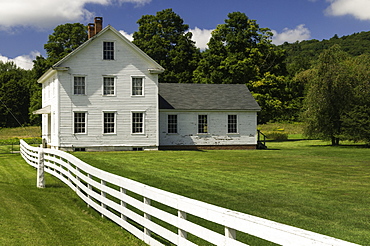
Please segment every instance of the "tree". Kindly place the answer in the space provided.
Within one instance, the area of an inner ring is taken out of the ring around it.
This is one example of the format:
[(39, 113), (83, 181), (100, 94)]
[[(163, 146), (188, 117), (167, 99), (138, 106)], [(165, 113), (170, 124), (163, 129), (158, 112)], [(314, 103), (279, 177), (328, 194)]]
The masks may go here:
[(262, 79), (251, 82), (250, 89), (253, 95), (261, 107), (258, 117), (258, 123), (266, 123), (270, 121), (294, 121), (298, 119), (301, 107), (302, 107), (303, 93), (303, 83), (300, 81), (295, 79), (291, 80), (284, 76), (277, 76), (273, 74), (265, 73)]
[(370, 75), (369, 67), (370, 65), (370, 55), (366, 54), (361, 56), (349, 59), (347, 63), (350, 68), (351, 75), (353, 82), (353, 99), (349, 108), (345, 113), (343, 117), (343, 134), (344, 138), (354, 141), (364, 141), (368, 144), (370, 144)]
[(200, 51), (195, 47), (195, 43), (191, 39), (192, 33), (188, 32), (189, 26), (183, 23), (183, 21), (180, 16), (173, 12), (172, 9), (167, 9), (156, 13), (156, 15), (146, 15), (137, 21), (139, 25), (139, 30), (133, 34), (134, 41), (132, 42), (136, 45), (166, 69), (164, 73), (159, 76), (160, 82), (173, 83), (188, 83), (192, 82), (193, 72), (196, 68), (200, 57)]
[(87, 40), (87, 27), (82, 24), (78, 23), (66, 23), (68, 24), (59, 25), (55, 28), (53, 34), (49, 35), (48, 42), (44, 46), (45, 51), (46, 49), (47, 55), (47, 59), (53, 64), (71, 52), (78, 47)]
[(238, 12), (228, 14), (229, 19), (225, 19), (225, 24), (221, 24), (212, 32), (212, 36), (208, 44), (209, 49), (205, 51), (197, 69), (194, 73), (194, 79), (196, 83), (240, 84), (247, 83), (261, 79), (266, 72), (278, 75), (284, 75), (285, 71), (283, 62), (284, 56), (284, 52), (271, 44), (272, 32), (267, 28), (260, 28), (256, 21), (248, 18), (244, 13)]
[(29, 105), (29, 90), (31, 78), (31, 72), (29, 71), (18, 68), (16, 66), (13, 62), (4, 63), (0, 61), (0, 127), (14, 127), (22, 125), (29, 123), (28, 111)]
[(342, 51), (339, 45), (334, 45), (320, 55), (317, 63), (310, 73), (311, 79), (308, 85), (307, 94), (304, 102), (305, 106), (304, 118), (306, 123), (305, 134), (310, 137), (316, 137), (322, 139), (331, 139), (333, 145), (338, 145), (339, 143), (343, 128), (342, 123), (344, 113), (347, 112), (353, 98), (352, 81), (351, 77), (348, 71), (348, 67), (345, 61), (349, 58), (348, 54)]

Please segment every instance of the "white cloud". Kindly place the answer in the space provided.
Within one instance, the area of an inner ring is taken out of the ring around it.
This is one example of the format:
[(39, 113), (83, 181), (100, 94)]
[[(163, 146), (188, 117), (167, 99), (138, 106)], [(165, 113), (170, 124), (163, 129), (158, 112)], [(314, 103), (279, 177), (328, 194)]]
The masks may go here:
[(32, 51), (30, 54), (26, 55), (22, 55), (14, 58), (10, 58), (3, 56), (0, 53), (0, 61), (7, 62), (13, 62), (17, 65), (16, 66), (27, 70), (31, 70), (33, 67), (33, 60), (35, 60), (36, 56), (40, 56), (40, 52), (36, 51)]
[(193, 34), (192, 39), (195, 43), (196, 46), (202, 50), (206, 49), (207, 48), (207, 44), (209, 41), (211, 37), (211, 34), (213, 30), (207, 29), (201, 29), (197, 27), (194, 28), (196, 29), (190, 29), (190, 31)]
[[(192, 39), (195, 43), (196, 46), (202, 50), (206, 49), (207, 47), (207, 43), (208, 43), (211, 36), (211, 32), (214, 30), (202, 29), (195, 27), (195, 29), (191, 29), (188, 31), (192, 32)], [(118, 31), (129, 40), (132, 41), (133, 41), (133, 34), (129, 34), (123, 30)]]
[(370, 20), (370, 1), (368, 0), (328, 0), (326, 1), (330, 2), (330, 6), (327, 8), (325, 12), (330, 15), (336, 16), (351, 15), (360, 20)]
[(277, 31), (273, 30), (271, 31), (274, 35), (272, 41), (273, 44), (279, 45), (285, 43), (283, 42), (293, 43), (293, 42), (305, 40), (310, 39), (311, 35), (309, 29), (305, 27), (305, 25), (304, 24), (300, 24), (294, 29), (284, 28), (282, 32), (281, 33), (277, 33)]
[(118, 31), (130, 41), (132, 42), (133, 40), (133, 34), (129, 34), (126, 32), (122, 30)]
[(126, 3), (133, 3), (138, 5), (142, 5), (150, 2), (152, 0), (62, 0), (64, 1), (56, 0), (0, 0), (0, 30), (8, 30), (15, 26), (45, 28), (49, 28), (65, 22), (83, 22), (89, 20), (91, 20), (94, 14), (85, 9), (85, 4), (111, 5)]

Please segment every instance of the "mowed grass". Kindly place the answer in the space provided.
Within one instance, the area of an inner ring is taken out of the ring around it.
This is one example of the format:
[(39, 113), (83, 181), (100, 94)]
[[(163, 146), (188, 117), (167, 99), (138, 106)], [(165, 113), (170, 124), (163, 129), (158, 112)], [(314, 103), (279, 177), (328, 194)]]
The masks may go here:
[[(330, 147), (329, 143), (315, 140), (303, 140), (304, 141), (268, 142), (269, 150), (232, 151), (165, 151), (143, 152), (112, 152), (98, 153), (74, 152), (76, 156), (88, 163), (99, 168), (155, 187), (212, 204), (327, 235), (363, 245), (370, 245), (370, 149), (359, 146), (350, 146)], [(247, 241), (252, 245), (271, 245), (263, 241)]]
[(133, 246), (144, 245), (144, 243), (116, 225), (112, 222), (106, 219), (102, 219), (98, 213), (91, 209), (87, 208), (85, 203), (68, 187), (60, 181), (49, 175), (46, 175), (46, 189), (40, 189), (36, 188), (36, 170), (27, 164), (25, 162), (19, 154), (0, 154), (0, 245), (24, 246), (43, 245), (123, 245)]

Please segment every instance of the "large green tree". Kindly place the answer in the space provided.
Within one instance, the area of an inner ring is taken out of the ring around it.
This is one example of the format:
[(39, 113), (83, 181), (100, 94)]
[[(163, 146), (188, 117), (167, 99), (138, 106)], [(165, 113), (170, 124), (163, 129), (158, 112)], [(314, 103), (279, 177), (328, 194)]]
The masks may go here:
[(353, 99), (348, 109), (344, 114), (342, 119), (343, 123), (343, 134), (344, 138), (355, 141), (364, 141), (368, 144), (370, 144), (370, 74), (369, 68), (370, 66), (370, 54), (366, 54), (348, 60), (347, 63), (351, 74), (351, 78), (353, 85)]
[(28, 110), (30, 102), (29, 98), (30, 98), (29, 90), (31, 85), (29, 81), (32, 81), (31, 72), (19, 68), (12, 62), (3, 63), (1, 60), (0, 63), (0, 127), (14, 127), (23, 125), (29, 123), (29, 119)]
[(308, 85), (307, 94), (305, 98), (305, 107), (304, 118), (306, 123), (305, 132), (308, 137), (315, 137), (323, 139), (331, 139), (333, 145), (338, 145), (343, 131), (343, 116), (347, 111), (353, 100), (353, 81), (349, 72), (347, 60), (349, 58), (348, 54), (341, 50), (340, 45), (335, 45), (326, 50), (320, 55), (316, 65), (311, 71)]
[(139, 47), (162, 66), (167, 70), (159, 77), (160, 82), (173, 83), (188, 83), (192, 82), (193, 72), (196, 68), (200, 57), (200, 53), (199, 49), (195, 47), (195, 43), (191, 39), (192, 33), (188, 32), (189, 26), (182, 21), (184, 20), (171, 9), (166, 9), (156, 13), (156, 15), (143, 15), (137, 22), (139, 25), (139, 30), (132, 35), (134, 39), (133, 43)]
[(248, 18), (244, 13), (238, 12), (233, 12), (228, 15), (228, 19), (225, 20), (225, 24), (221, 24), (212, 32), (212, 36), (208, 44), (209, 48), (205, 51), (197, 69), (194, 73), (194, 81), (197, 83), (240, 84), (247, 83), (261, 79), (266, 72), (277, 75), (284, 75), (285, 71), (283, 62), (284, 56), (284, 52), (271, 43), (272, 32), (267, 28), (260, 28), (256, 21)]
[(55, 28), (53, 33), (49, 37), (48, 42), (44, 46), (45, 51), (46, 49), (47, 55), (47, 59), (52, 63), (56, 62), (71, 52), (78, 47), (87, 40), (88, 36), (87, 35), (87, 27), (80, 23), (66, 23), (68, 24), (59, 25)]

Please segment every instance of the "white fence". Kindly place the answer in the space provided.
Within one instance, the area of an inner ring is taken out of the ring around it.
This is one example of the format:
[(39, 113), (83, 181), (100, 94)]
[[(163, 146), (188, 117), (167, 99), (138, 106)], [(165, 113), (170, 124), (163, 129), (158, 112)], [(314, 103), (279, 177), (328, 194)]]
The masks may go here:
[[(21, 140), (21, 154), (28, 164), (38, 169), (39, 167), (62, 181), (75, 191), (79, 197), (103, 216), (108, 218), (140, 239), (150, 245), (167, 245), (171, 243), (177, 245), (197, 245), (190, 241), (190, 234), (216, 245), (230, 245), (241, 246), (246, 244), (236, 240), (237, 234), (249, 234), (280, 245), (319, 245), (352, 246), (356, 244), (275, 222), (219, 207), (151, 187), (129, 179), (100, 170), (87, 164), (75, 157), (62, 151), (32, 147)], [(194, 216), (210, 222), (216, 223), (220, 227), (224, 228), (221, 233), (206, 228), (187, 219)], [(37, 183), (42, 186), (43, 179), (39, 177)]]

